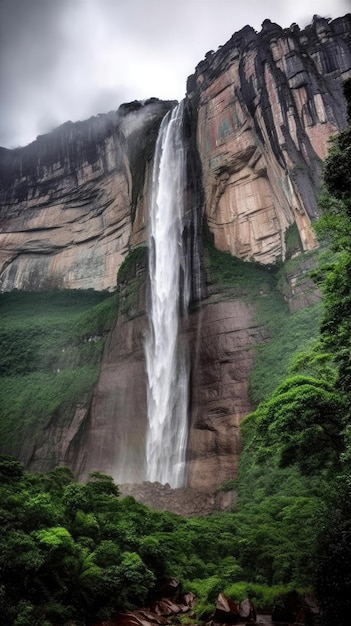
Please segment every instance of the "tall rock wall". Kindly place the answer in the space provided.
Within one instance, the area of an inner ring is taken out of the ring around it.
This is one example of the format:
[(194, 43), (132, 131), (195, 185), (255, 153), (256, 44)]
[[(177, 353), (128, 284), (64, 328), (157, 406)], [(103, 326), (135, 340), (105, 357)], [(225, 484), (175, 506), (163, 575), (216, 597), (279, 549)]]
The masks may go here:
[[(267, 339), (267, 330), (255, 320), (256, 307), (239, 297), (233, 297), (228, 301), (221, 301), (221, 294), (207, 296), (182, 322), (181, 340), (189, 345), (191, 379), (189, 429), (187, 460), (188, 487), (211, 490), (235, 475), (240, 452), (239, 421), (253, 409), (249, 395), (249, 374), (254, 362), (256, 345)], [(118, 483), (140, 483), (146, 479), (145, 445), (147, 429), (146, 369), (143, 343), (148, 323), (145, 308), (145, 291), (147, 287), (146, 253), (128, 266), (128, 270), (120, 280), (118, 288), (120, 307), (119, 317), (106, 342), (99, 380), (95, 388), (87, 418), (75, 432), (69, 445), (70, 462), (79, 478), (85, 480), (89, 473), (97, 468), (113, 476)]]
[[(317, 214), (316, 196), (320, 186), (322, 161), (328, 149), (328, 138), (346, 125), (346, 109), (342, 94), (342, 81), (351, 75), (351, 15), (329, 22), (319, 17), (302, 32), (295, 24), (285, 30), (266, 20), (260, 33), (247, 26), (215, 53), (208, 53), (189, 80), (185, 106), (184, 135), (187, 147), (186, 236), (193, 244), (190, 251), (195, 307), (183, 324), (182, 337), (191, 346), (191, 391), (188, 453), (189, 485), (195, 489), (214, 488), (235, 474), (240, 450), (238, 427), (241, 418), (251, 410), (248, 383), (255, 356), (254, 346), (268, 339), (266, 328), (256, 322), (254, 305), (239, 296), (217, 293), (214, 299), (201, 266), (203, 214), (213, 234), (216, 247), (235, 256), (269, 265), (286, 257), (285, 231), (289, 225), (296, 224), (303, 251), (315, 247), (311, 223)], [(175, 103), (153, 100), (121, 106), (120, 111), (77, 123), (68, 123), (24, 148), (12, 151), (1, 149), (0, 284), (2, 291), (17, 289), (78, 288), (115, 289), (117, 273), (129, 250), (145, 244), (154, 147), (161, 118)], [(142, 255), (119, 278), (119, 316), (106, 341), (99, 380), (89, 406), (80, 404), (62, 433), (52, 424), (44, 434), (38, 433), (38, 445), (26, 452), (29, 468), (49, 469), (51, 463), (69, 463), (83, 480), (93, 469), (111, 474), (119, 481), (140, 481), (145, 474), (146, 388), (143, 342), (146, 326), (146, 257)], [(257, 297), (268, 297), (258, 288)]]
[(327, 154), (329, 137), (346, 125), (346, 113), (342, 90), (342, 82), (351, 75), (351, 53), (350, 48), (351, 14), (332, 22), (315, 16), (313, 24), (301, 32), (296, 24), (285, 30), (266, 19), (258, 34), (249, 25), (237, 33), (217, 52), (209, 52), (188, 81), (188, 98), (197, 114), (197, 141), (202, 165), (205, 196), (205, 210), (217, 247), (244, 259), (270, 263), (285, 258), (284, 233), (288, 225), (297, 222), (304, 251), (315, 247), (315, 240), (309, 224), (317, 215), (316, 195), (320, 189), (321, 161)]
[(146, 248), (143, 248), (135, 260), (129, 263), (123, 274), (119, 273), (118, 289), (119, 311), (118, 318), (107, 339), (98, 383), (95, 388), (86, 421), (72, 440), (70, 447), (72, 455), (71, 463), (77, 476), (84, 480), (96, 467), (111, 475), (120, 483), (130, 482), (137, 483), (145, 479), (146, 471), (145, 447), (147, 424), (146, 390), (147, 386), (143, 339), (148, 323), (145, 308), (146, 297), (147, 261)]
[(48, 135), (39, 136), (36, 141), (24, 148), (13, 150), (1, 149), (0, 266), (0, 286), (3, 291), (18, 289), (32, 290), (58, 288), (84, 289), (89, 288), (100, 290), (115, 288), (118, 269), (127, 253), (130, 244), (143, 239), (145, 198), (148, 192), (150, 168), (147, 163), (151, 161), (159, 125), (165, 113), (175, 103), (152, 100), (142, 103), (123, 104), (118, 111), (75, 124), (68, 122)]
[(240, 451), (239, 423), (241, 419), (253, 409), (249, 396), (249, 375), (254, 362), (254, 347), (265, 330), (254, 321), (255, 308), (239, 298), (225, 302), (212, 302), (210, 298), (205, 307), (190, 316), (189, 329), (192, 358), (191, 368), (192, 376), (191, 403), (192, 408), (190, 422), (188, 448), (188, 479), (190, 487), (215, 488), (236, 474)]

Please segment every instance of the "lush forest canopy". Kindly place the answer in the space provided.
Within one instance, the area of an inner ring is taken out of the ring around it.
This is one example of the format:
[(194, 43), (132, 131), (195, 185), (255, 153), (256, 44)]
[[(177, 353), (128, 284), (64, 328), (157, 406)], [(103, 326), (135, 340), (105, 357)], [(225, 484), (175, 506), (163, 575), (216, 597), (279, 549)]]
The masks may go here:
[[(334, 139), (325, 166), (325, 191), (320, 204), (323, 216), (316, 226), (317, 235), (328, 244), (328, 253), (323, 257), (313, 275), (325, 297), (319, 335), (304, 352), (294, 356), (287, 376), (269, 393), (262, 392), (262, 381), (255, 386), (260, 405), (242, 423), (243, 448), (238, 479), (234, 482), (239, 495), (235, 512), (203, 518), (186, 519), (170, 513), (151, 510), (129, 497), (121, 498), (117, 487), (109, 476), (93, 472), (86, 484), (77, 484), (69, 468), (58, 468), (46, 474), (28, 474), (14, 458), (3, 456), (0, 460), (0, 612), (5, 624), (21, 626), (65, 624), (69, 619), (92, 621), (107, 618), (122, 609), (130, 609), (151, 602), (164, 578), (174, 575), (181, 580), (184, 591), (191, 590), (199, 597), (195, 618), (203, 619), (211, 613), (217, 594), (221, 591), (239, 601), (249, 595), (260, 607), (271, 606), (275, 595), (292, 588), (315, 593), (322, 609), (322, 625), (347, 626), (351, 612), (351, 407), (351, 126)], [(93, 302), (93, 315), (79, 305), (73, 315), (68, 345), (61, 319), (49, 320), (63, 349), (67, 348), (72, 370), (78, 371), (82, 359), (92, 367), (88, 377), (95, 377), (100, 347), (98, 343), (89, 345), (78, 340), (81, 332), (104, 334), (111, 323), (116, 303), (104, 296), (100, 302)], [(45, 356), (49, 373), (60, 367), (55, 351), (38, 332), (34, 342), (24, 334), (23, 343), (28, 349), (28, 359), (22, 360), (16, 338), (16, 320), (9, 315), (3, 330), (2, 380), (40, 376), (40, 353)], [(2, 429), (13, 429), (18, 413), (8, 405), (8, 419), (1, 417)], [(212, 258), (213, 272), (221, 272), (219, 256)], [(344, 92), (350, 97), (349, 81)], [(78, 375), (78, 385), (86, 385)]]
[[(259, 606), (270, 606), (275, 596), (293, 587), (306, 587), (310, 578), (302, 563), (309, 548), (309, 517), (314, 510), (314, 498), (302, 495), (296, 476), (292, 475), (285, 495), (277, 494), (260, 511), (217, 514), (207, 518), (186, 519), (171, 513), (154, 511), (129, 497), (119, 498), (118, 489), (110, 477), (97, 473), (92, 474), (87, 484), (77, 484), (68, 468), (58, 468), (46, 474), (29, 474), (23, 471), (21, 464), (10, 457), (2, 457), (0, 463), (1, 482), (0, 491), (0, 564), (1, 570), (0, 611), (6, 624), (24, 625), (45, 624), (63, 624), (70, 618), (91, 621), (111, 617), (115, 612), (147, 605), (152, 601), (165, 578), (175, 576), (182, 582), (183, 590), (195, 592), (200, 601), (197, 607), (197, 618), (204, 618), (212, 613), (217, 595), (221, 591), (239, 601), (250, 595)], [(295, 537), (290, 537), (292, 523), (297, 524), (297, 520), (308, 523)], [(296, 565), (296, 553), (301, 561)]]

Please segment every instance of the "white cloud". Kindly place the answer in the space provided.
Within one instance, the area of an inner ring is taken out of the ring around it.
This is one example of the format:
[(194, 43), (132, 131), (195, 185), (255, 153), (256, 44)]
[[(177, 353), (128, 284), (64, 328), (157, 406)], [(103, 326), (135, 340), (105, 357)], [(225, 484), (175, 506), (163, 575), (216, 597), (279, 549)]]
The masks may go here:
[(207, 51), (225, 43), (232, 34), (248, 24), (259, 30), (264, 19), (268, 18), (285, 27), (296, 21), (302, 28), (310, 21), (314, 13), (335, 18), (348, 12), (349, 0), (297, 0), (288, 4), (277, 0), (239, 0), (109, 0), (1, 0), (0, 8), (1, 76), (1, 91), (0, 100), (2, 126), (0, 136), (0, 145), (13, 146), (28, 143), (36, 136), (67, 120), (83, 119), (91, 115), (117, 108), (123, 102), (155, 96), (165, 99), (180, 99), (184, 96), (187, 77), (192, 73)]

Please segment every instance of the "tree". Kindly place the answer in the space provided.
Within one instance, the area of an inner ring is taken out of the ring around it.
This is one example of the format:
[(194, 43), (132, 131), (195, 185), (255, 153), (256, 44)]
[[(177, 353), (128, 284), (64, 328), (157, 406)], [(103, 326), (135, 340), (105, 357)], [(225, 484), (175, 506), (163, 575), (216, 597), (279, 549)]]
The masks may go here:
[(351, 217), (351, 204), (350, 200), (351, 196), (351, 129), (349, 126), (335, 138), (332, 145), (333, 146), (326, 161), (324, 176), (324, 181), (328, 191), (335, 199), (344, 200), (346, 213)]
[(325, 517), (324, 522), (319, 538), (317, 552), (315, 579), (316, 590), (322, 610), (323, 624), (338, 624), (338, 626), (349, 626), (351, 611), (351, 570), (350, 566), (351, 560), (351, 477), (343, 475), (334, 482), (334, 489), (329, 499), (328, 513)]
[[(351, 240), (350, 236), (351, 224), (351, 124), (333, 140), (333, 144), (326, 162), (324, 178), (327, 194), (324, 198), (321, 207), (324, 211), (324, 215), (316, 226), (317, 234), (321, 237), (329, 237), (332, 248), (337, 254), (327, 267), (322, 268), (320, 286), (324, 295), (325, 310), (321, 327), (321, 337), (327, 349), (333, 353), (339, 374), (337, 385), (350, 399), (351, 395)], [(345, 82), (344, 93), (348, 101), (349, 120), (351, 123), (351, 79)]]
[(350, 126), (337, 136), (334, 142), (326, 163), (324, 179), (329, 197), (324, 204), (326, 212), (319, 224), (319, 232), (329, 236), (333, 250), (337, 253), (335, 260), (324, 272), (321, 285), (324, 294), (325, 310), (321, 328), (321, 339), (329, 351), (333, 354), (338, 374), (335, 387), (347, 400), (344, 412), (344, 451), (341, 457), (342, 464), (339, 470), (339, 474), (330, 485), (331, 495), (328, 499), (328, 508), (319, 540), (316, 565), (316, 592), (322, 608), (322, 624), (336, 623), (340, 626), (349, 624), (351, 612), (351, 577), (350, 573), (351, 547), (351, 417), (350, 409), (351, 401), (351, 196), (351, 79), (345, 82), (344, 93), (348, 102), (348, 111)]
[(344, 449), (343, 424), (346, 402), (344, 397), (337, 392), (332, 384), (315, 378), (311, 376), (296, 375), (288, 378), (279, 386), (268, 401), (260, 405), (251, 419), (255, 420), (256, 439), (255, 445), (261, 458), (265, 448), (269, 452), (273, 445), (277, 448), (281, 467), (297, 464), (302, 473), (310, 474), (331, 465), (335, 467), (339, 461), (341, 453)]
[(19, 481), (23, 476), (24, 471), (22, 463), (21, 463), (12, 457), (5, 455), (0, 455), (0, 483), (8, 482), (13, 481)]

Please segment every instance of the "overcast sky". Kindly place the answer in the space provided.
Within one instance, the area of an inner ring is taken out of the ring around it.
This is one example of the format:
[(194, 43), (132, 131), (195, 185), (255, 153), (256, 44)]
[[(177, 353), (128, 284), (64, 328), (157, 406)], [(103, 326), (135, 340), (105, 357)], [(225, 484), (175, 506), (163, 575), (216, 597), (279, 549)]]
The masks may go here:
[(264, 19), (268, 18), (285, 28), (295, 21), (302, 27), (311, 21), (313, 14), (336, 18), (350, 11), (350, 0), (67, 0), (0, 0), (0, 145), (10, 147), (27, 144), (37, 136), (68, 120), (74, 121), (117, 109), (121, 103), (155, 96), (164, 99), (182, 99), (185, 94), (186, 80), (208, 50), (215, 50), (229, 39), (232, 34), (248, 24), (259, 30)]

